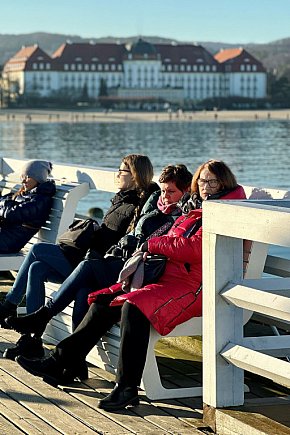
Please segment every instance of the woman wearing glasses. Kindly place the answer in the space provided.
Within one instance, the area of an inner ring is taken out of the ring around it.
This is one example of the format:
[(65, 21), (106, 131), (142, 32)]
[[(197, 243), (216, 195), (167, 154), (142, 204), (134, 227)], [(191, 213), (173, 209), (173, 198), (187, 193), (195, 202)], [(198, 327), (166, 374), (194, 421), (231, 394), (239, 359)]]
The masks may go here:
[(4, 196), (0, 197), (0, 253), (5, 254), (18, 252), (29, 241), (33, 235), (37, 233), (48, 217), (52, 203), (52, 198), (56, 190), (54, 181), (46, 180), (52, 169), (52, 163), (40, 160), (31, 160), (24, 165), (21, 171), (21, 186), (17, 192), (12, 192)]
[[(147, 155), (130, 154), (123, 158), (116, 178), (117, 192), (111, 201), (111, 206), (105, 215), (99, 229), (94, 235), (88, 248), (93, 248), (101, 256), (135, 225), (145, 202), (153, 191), (159, 189), (158, 185), (152, 181), (153, 175), (153, 167)], [(0, 305), (0, 324), (5, 327), (4, 319), (10, 315), (16, 315), (16, 310), (26, 291), (26, 306), (28, 314), (33, 312), (43, 305), (45, 300), (45, 281), (61, 283), (70, 275), (82, 258), (72, 257), (56, 244), (38, 243), (33, 246), (23, 262), (13, 286), (7, 295), (4, 303)], [(43, 355), (42, 345), (39, 340), (29, 336), (23, 336), (20, 343), (31, 349), (36, 348), (36, 355)]]
[(30, 360), (21, 356), (17, 357), (16, 361), (29, 372), (57, 384), (61, 384), (71, 381), (77, 374), (81, 363), (92, 348), (99, 340), (117, 321), (121, 321), (121, 338), (115, 389), (111, 393), (99, 402), (99, 407), (109, 411), (114, 411), (139, 403), (138, 391), (145, 363), (151, 324), (161, 335), (166, 335), (178, 325), (195, 316), (202, 316), (202, 295), (201, 291), (202, 275), (202, 204), (204, 200), (217, 199), (245, 199), (244, 189), (237, 184), (235, 177), (223, 161), (210, 160), (199, 167), (194, 175), (191, 187), (192, 194), (188, 206), (184, 208), (185, 214), (177, 219), (167, 234), (152, 238), (145, 242), (140, 249), (146, 258), (147, 253), (164, 255), (168, 258), (165, 271), (159, 281), (128, 293), (123, 293), (121, 284), (117, 284), (89, 295), (90, 308), (82, 321), (72, 335), (61, 341), (49, 357), (36, 360)]

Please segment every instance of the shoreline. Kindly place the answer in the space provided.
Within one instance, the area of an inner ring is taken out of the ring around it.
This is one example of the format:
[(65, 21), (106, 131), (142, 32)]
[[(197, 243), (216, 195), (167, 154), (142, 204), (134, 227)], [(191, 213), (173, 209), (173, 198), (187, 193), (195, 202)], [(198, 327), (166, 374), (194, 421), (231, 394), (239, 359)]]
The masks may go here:
[(89, 123), (111, 123), (144, 122), (146, 123), (153, 122), (242, 122), (247, 121), (290, 120), (290, 108), (288, 109), (266, 110), (243, 110), (205, 111), (191, 112), (193, 111), (184, 112), (180, 111), (168, 113), (169, 112), (150, 112), (98, 111), (84, 111), (36, 109), (0, 109), (0, 122), (49, 123), (80, 123)]

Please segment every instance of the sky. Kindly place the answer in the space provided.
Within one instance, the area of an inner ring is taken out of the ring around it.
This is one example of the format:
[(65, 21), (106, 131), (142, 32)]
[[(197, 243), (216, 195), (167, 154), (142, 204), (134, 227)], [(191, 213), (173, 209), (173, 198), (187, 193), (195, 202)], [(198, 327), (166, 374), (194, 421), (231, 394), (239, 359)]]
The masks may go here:
[(188, 42), (210, 41), (215, 42), (240, 43), (266, 43), (280, 39), (290, 37), (290, 0), (10, 0), (1, 2), (0, 10), (1, 16), (0, 34), (15, 34), (30, 33), (39, 31), (94, 38), (109, 36), (119, 37), (138, 36), (160, 36)]

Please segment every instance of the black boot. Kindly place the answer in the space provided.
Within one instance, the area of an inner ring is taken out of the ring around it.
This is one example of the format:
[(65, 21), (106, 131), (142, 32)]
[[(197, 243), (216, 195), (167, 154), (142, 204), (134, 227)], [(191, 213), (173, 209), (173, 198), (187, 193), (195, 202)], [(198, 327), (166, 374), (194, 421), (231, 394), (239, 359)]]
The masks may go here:
[(15, 347), (9, 348), (6, 349), (3, 354), (3, 358), (14, 360), (17, 356), (21, 355), (27, 358), (32, 359), (37, 358), (41, 358), (45, 356), (43, 345), (42, 347), (42, 342), (41, 338), (37, 337), (33, 337), (29, 334), (23, 334), (17, 342)]
[(63, 378), (64, 368), (62, 365), (52, 353), (51, 355), (45, 358), (32, 360), (28, 359), (23, 356), (18, 356), (14, 359), (18, 364), (30, 373), (36, 376), (42, 377), (44, 381), (51, 384), (55, 386), (62, 384)]
[(98, 407), (105, 410), (110, 411), (116, 411), (124, 408), (129, 405), (135, 406), (139, 404), (138, 391), (138, 387), (128, 387), (116, 384), (116, 385), (112, 392), (107, 396), (99, 401)]
[(46, 306), (42, 306), (42, 307), (33, 313), (24, 316), (16, 317), (11, 316), (5, 319), (6, 324), (21, 334), (34, 333), (39, 336), (42, 335), (51, 317), (49, 310)]
[(17, 305), (11, 303), (7, 300), (4, 301), (4, 302), (0, 304), (0, 326), (3, 328), (8, 328), (8, 325), (6, 325), (5, 318), (7, 318), (9, 316), (16, 316), (17, 314)]
[(18, 364), (30, 373), (36, 376), (42, 377), (44, 381), (54, 386), (61, 385), (65, 385), (73, 383), (75, 379), (81, 377), (77, 370), (79, 368), (72, 369), (64, 367), (63, 363), (56, 355), (52, 353), (51, 355), (45, 358), (32, 360), (24, 357), (25, 356), (18, 356), (14, 359)]

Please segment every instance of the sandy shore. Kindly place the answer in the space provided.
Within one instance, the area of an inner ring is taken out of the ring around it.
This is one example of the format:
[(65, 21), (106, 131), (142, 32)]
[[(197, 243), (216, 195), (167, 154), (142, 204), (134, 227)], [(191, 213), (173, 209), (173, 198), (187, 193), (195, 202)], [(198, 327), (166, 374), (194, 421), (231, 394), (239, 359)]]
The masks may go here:
[(69, 123), (82, 122), (111, 123), (136, 122), (192, 122), (196, 121), (203, 122), (208, 122), (210, 121), (223, 122), (269, 120), (273, 119), (278, 120), (290, 120), (290, 109), (276, 110), (256, 110), (234, 111), (221, 111), (215, 112), (211, 111), (166, 113), (168, 112), (125, 112), (111, 111), (106, 113), (99, 111), (72, 111), (24, 109), (16, 109), (12, 110), (4, 109), (0, 109), (0, 122), (32, 122), (36, 123), (53, 122), (65, 122)]

